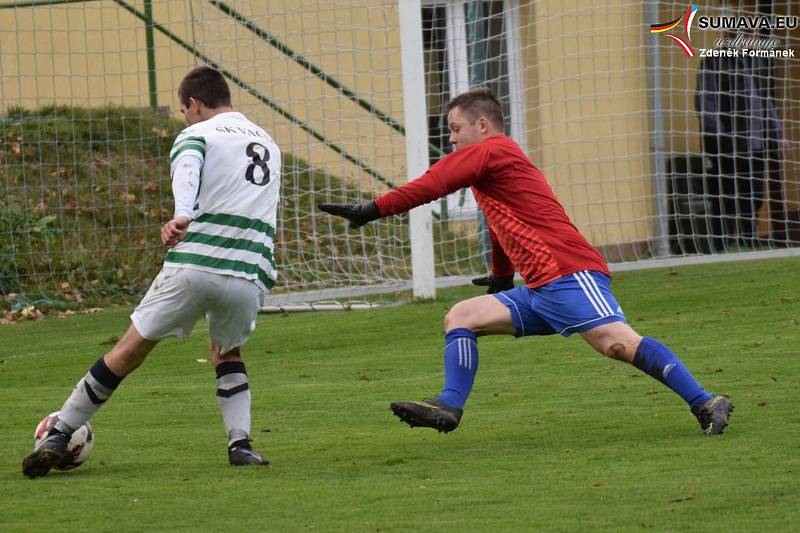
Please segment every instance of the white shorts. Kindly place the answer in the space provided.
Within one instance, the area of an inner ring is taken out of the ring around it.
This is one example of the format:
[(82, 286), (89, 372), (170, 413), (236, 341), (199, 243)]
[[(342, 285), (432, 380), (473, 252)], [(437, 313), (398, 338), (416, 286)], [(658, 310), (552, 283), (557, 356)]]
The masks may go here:
[(181, 337), (189, 335), (196, 322), (205, 314), (208, 323), (210, 339), (220, 345), (222, 354), (242, 345), (247, 341), (255, 328), (255, 319), (260, 308), (261, 290), (254, 282), (241, 278), (182, 267), (164, 267), (152, 283), (147, 293), (131, 315), (132, 323), (141, 336), (149, 340), (156, 341), (170, 337)]

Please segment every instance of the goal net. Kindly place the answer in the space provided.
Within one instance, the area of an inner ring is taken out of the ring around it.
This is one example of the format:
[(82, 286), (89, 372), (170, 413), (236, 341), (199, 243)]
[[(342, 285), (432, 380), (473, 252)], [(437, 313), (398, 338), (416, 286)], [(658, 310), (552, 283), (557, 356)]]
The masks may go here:
[[(464, 282), (489, 270), (485, 224), (469, 190), (458, 191), (432, 204), (432, 272), (413, 272), (408, 216), (386, 218), (357, 230), (315, 209), (319, 202), (362, 202), (408, 181), (405, 126), (411, 114), (425, 114), (429, 163), (451, 151), (443, 105), (454, 95), (476, 85), (489, 85), (503, 103), (507, 131), (545, 174), (576, 225), (616, 268), (794, 254), (800, 244), (800, 179), (798, 169), (800, 126), (800, 62), (787, 54), (800, 53), (800, 7), (788, 1), (694, 6), (672, 1), (642, 1), (407, 0), (419, 8), (419, 22), (401, 20), (398, 1), (295, 0), (291, 1), (42, 0), (0, 2), (0, 289), (6, 307), (21, 302), (135, 298), (144, 291), (164, 258), (157, 231), (172, 213), (167, 157), (173, 138), (182, 127), (175, 94), (182, 75), (199, 63), (223, 70), (234, 92), (234, 107), (267, 129), (285, 153), (282, 197), (276, 241), (279, 281), (266, 303), (272, 305), (397, 293), (410, 289), (413, 276), (433, 275), (439, 286)], [(419, 38), (424, 87), (414, 108), (404, 110), (401, 28)], [(713, 63), (700, 50), (748, 48), (775, 52)], [(729, 43), (717, 42), (727, 34), (720, 21), (761, 20), (770, 20), (770, 28), (728, 28)]]

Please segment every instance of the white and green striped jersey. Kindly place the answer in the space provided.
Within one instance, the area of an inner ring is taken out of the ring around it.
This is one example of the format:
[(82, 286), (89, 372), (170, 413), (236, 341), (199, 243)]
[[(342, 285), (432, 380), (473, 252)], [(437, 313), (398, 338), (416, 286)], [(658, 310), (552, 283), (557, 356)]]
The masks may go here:
[(191, 181), (192, 171), (196, 180), (199, 172), (199, 184), (187, 187), (192, 191), (197, 190), (196, 197), (183, 199), (188, 206), (194, 201), (187, 233), (183, 241), (166, 253), (165, 265), (191, 268), (250, 279), (266, 290), (274, 285), (277, 273), (274, 257), (274, 239), (281, 178), (281, 152), (267, 133), (238, 112), (225, 112), (186, 128), (177, 136), (170, 154), (170, 166), (176, 200), (176, 213), (179, 213), (179, 197), (183, 194), (177, 186), (178, 180)]

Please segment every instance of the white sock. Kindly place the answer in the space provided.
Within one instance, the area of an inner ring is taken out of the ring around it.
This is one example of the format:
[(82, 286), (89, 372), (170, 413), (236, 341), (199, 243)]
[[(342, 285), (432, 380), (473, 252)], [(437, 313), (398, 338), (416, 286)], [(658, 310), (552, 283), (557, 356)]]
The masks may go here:
[(122, 379), (111, 372), (101, 356), (82, 379), (78, 381), (73, 391), (60, 409), (59, 419), (55, 425), (55, 429), (70, 434), (91, 418), (94, 414), (108, 399), (120, 383)]
[(216, 395), (221, 409), (229, 446), (235, 442), (249, 437), (251, 426), (251, 417), (250, 413), (251, 395), (245, 366), (243, 362), (237, 361), (235, 362), (224, 362), (216, 367), (217, 377), (216, 381), (217, 387)]

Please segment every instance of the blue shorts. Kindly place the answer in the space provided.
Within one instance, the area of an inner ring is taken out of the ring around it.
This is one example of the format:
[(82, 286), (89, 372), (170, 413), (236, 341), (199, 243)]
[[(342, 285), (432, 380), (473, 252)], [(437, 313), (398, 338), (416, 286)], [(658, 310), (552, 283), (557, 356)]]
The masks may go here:
[(558, 333), (566, 337), (575, 332), (584, 332), (603, 324), (627, 320), (610, 289), (610, 278), (605, 274), (595, 271), (582, 271), (562, 277), (534, 290), (523, 285), (493, 295), (510, 310), (512, 320), (516, 330), (515, 336), (544, 335)]

